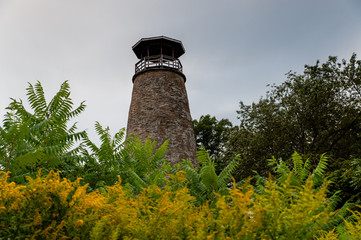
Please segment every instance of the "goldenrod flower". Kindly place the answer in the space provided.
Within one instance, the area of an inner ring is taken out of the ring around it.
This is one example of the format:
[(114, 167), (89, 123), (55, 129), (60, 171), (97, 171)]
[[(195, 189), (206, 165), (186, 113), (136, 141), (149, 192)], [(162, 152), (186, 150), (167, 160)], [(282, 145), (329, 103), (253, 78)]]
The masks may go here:
[(79, 219), (76, 223), (76, 227), (79, 227), (83, 225), (83, 223), (84, 223), (82, 219)]

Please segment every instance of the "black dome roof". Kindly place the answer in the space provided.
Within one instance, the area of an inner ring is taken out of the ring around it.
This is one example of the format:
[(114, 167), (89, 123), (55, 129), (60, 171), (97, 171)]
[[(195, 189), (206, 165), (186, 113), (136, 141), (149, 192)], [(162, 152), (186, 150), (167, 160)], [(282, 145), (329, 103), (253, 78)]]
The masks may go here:
[(159, 55), (162, 53), (171, 56), (175, 58), (178, 58), (185, 53), (185, 50), (181, 41), (167, 37), (163, 36), (159, 36), (157, 37), (143, 38), (138, 41), (132, 48), (138, 59), (140, 59), (146, 56)]

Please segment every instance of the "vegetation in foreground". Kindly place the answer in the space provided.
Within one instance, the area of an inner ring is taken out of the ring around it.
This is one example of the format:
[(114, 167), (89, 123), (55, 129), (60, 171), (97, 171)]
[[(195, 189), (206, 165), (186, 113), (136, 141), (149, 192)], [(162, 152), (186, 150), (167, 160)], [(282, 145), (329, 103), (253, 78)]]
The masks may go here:
[(251, 185), (248, 181), (238, 186), (234, 183), (227, 194), (215, 194), (215, 201), (197, 204), (197, 200), (186, 186), (187, 180), (184, 172), (180, 171), (173, 175), (169, 175), (164, 186), (151, 185), (144, 188), (136, 195), (132, 194), (122, 185), (120, 180), (112, 186), (105, 187), (105, 191), (87, 191), (88, 184), (82, 185), (80, 179), (73, 181), (60, 177), (60, 173), (51, 171), (44, 177), (40, 171), (35, 178), (28, 177), (25, 185), (8, 182), (9, 174), (2, 171), (0, 185), (0, 236), (4, 238), (17, 239), (176, 239), (340, 239), (359, 239), (359, 231), (361, 227), (361, 214), (355, 211), (349, 220), (342, 220), (347, 213), (343, 210), (333, 211), (334, 202), (332, 198), (326, 198), (326, 192), (328, 183), (324, 180), (319, 186), (315, 185), (314, 175), (310, 175), (304, 180), (294, 172), (277, 179), (271, 177), (256, 187)]
[[(40, 81), (26, 89), (32, 111), (27, 111), (21, 101), (12, 99), (0, 130), (0, 238), (13, 239), (351, 239), (360, 239), (361, 217), (358, 206), (359, 196), (360, 178), (360, 106), (361, 64), (353, 54), (349, 62), (337, 63), (336, 58), (331, 58), (324, 65), (306, 66), (304, 75), (289, 74), (289, 80), (277, 87), (257, 104), (251, 106), (241, 105), (241, 125), (234, 128), (228, 120), (218, 121), (208, 115), (194, 122), (198, 143), (206, 147), (198, 150), (199, 169), (186, 160), (176, 166), (169, 165), (164, 157), (167, 149), (167, 141), (158, 148), (149, 138), (144, 144), (136, 136), (124, 140), (124, 128), (112, 136), (109, 129), (96, 122), (95, 127), (101, 143), (97, 145), (89, 139), (86, 132), (77, 130), (76, 124), (70, 124), (85, 108), (84, 102), (74, 109), (68, 82), (63, 83), (59, 91), (48, 104)], [(250, 179), (250, 170), (257, 170)]]

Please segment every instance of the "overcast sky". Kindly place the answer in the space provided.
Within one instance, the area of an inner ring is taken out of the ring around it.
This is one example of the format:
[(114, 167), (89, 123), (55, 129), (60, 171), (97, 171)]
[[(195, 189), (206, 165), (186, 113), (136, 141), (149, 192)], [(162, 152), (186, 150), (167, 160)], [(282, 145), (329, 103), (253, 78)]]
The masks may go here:
[(192, 117), (197, 120), (201, 115), (210, 114), (219, 118), (228, 118), (236, 125), (239, 100), (248, 104), (265, 95), (267, 89), (266, 85), (274, 83), (279, 84), (286, 80), (285, 73), (291, 70), (301, 73), (305, 64), (314, 64), (317, 60), (326, 61), (329, 55), (347, 59), (355, 52), (361, 59), (361, 0), (185, 0), (180, 1), (164, 0), (26, 0), (0, 0), (0, 115), (4, 115), (6, 106), (10, 103), (10, 97), (25, 100), (28, 83), (41, 82), (49, 99), (57, 92), (62, 82), (69, 80), (73, 99), (76, 105), (86, 99), (87, 108), (78, 119), (80, 130), (86, 129), (94, 136), (94, 122), (99, 121), (102, 125), (111, 127), (113, 133), (121, 128), (126, 127), (132, 89), (132, 78), (137, 60), (131, 48), (140, 38), (164, 35), (182, 41), (186, 52), (181, 58), (187, 80), (186, 84)]

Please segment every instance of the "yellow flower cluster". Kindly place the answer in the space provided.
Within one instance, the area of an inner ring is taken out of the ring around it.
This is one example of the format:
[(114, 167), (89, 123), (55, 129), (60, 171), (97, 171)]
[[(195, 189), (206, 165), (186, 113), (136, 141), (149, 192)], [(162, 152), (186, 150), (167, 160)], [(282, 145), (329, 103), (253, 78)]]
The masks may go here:
[(1, 172), (0, 171), (1, 176), (0, 181), (0, 200), (1, 198), (0, 207), (0, 214), (7, 211), (15, 212), (19, 213), (20, 209), (20, 207), (22, 204), (22, 200), (24, 196), (24, 191), (21, 191), (26, 187), (22, 186), (17, 186), (14, 182), (8, 183), (9, 173)]
[[(163, 188), (152, 186), (145, 188), (139, 195), (135, 196), (125, 191), (119, 182), (113, 186), (108, 187), (104, 193), (96, 192), (87, 192), (87, 186), (81, 186), (79, 179), (73, 182), (61, 177), (59, 172), (50, 172), (45, 178), (39, 173), (36, 178), (28, 178), (28, 184), (20, 186), (12, 182), (8, 182), (8, 173), (0, 172), (0, 238), (18, 239), (317, 239), (328, 240), (337, 239), (338, 235), (333, 231), (322, 231), (322, 227), (329, 222), (332, 215), (325, 193), (326, 187), (315, 190), (310, 180), (300, 187), (293, 186), (288, 180), (281, 186), (269, 179), (262, 193), (257, 193), (249, 182), (240, 187), (233, 187), (228, 196), (217, 195), (216, 205), (211, 207), (208, 203), (198, 207), (186, 187), (173, 187), (185, 181), (184, 173), (180, 172), (174, 175), (169, 176), (167, 185)], [(355, 222), (346, 222), (346, 230), (350, 237), (357, 236), (361, 230), (361, 215), (355, 211)]]

